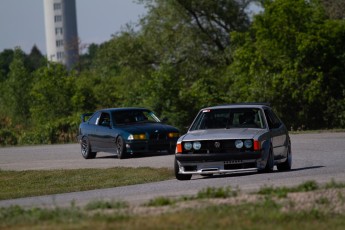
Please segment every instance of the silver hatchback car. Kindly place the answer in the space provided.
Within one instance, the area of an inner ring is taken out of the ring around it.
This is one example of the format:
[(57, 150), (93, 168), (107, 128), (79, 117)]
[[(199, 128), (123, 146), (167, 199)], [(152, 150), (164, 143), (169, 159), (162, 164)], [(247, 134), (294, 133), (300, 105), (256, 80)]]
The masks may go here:
[(286, 127), (268, 104), (254, 103), (246, 103), (244, 104), (237, 104), (223, 105), (205, 108), (200, 110), (189, 129), (187, 133), (179, 138), (176, 146), (174, 167), (175, 169), (175, 175), (178, 180), (190, 180), (193, 174), (206, 175), (223, 174), (227, 173), (262, 172), (272, 172), (275, 165), (279, 171), (286, 171), (291, 169), (292, 159), (290, 138)]

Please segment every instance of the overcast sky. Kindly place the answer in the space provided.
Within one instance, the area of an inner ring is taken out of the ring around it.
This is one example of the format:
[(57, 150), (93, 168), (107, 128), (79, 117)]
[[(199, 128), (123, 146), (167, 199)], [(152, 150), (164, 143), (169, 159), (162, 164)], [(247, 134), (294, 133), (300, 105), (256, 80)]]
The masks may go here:
[[(98, 44), (110, 39), (112, 34), (120, 31), (123, 26), (130, 22), (137, 22), (140, 16), (145, 15), (146, 11), (143, 5), (139, 5), (131, 0), (76, 0), (77, 12), (78, 33), (82, 43), (85, 44), (94, 43)], [(43, 0), (0, 0), (0, 53), (5, 49), (12, 49), (19, 45), (24, 52), (29, 53), (31, 49), (35, 44), (43, 54), (46, 54), (44, 19)]]

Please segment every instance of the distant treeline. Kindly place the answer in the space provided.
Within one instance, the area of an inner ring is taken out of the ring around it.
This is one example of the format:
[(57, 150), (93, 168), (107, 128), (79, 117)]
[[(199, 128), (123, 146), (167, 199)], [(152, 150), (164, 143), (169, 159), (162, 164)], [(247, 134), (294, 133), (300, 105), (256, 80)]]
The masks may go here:
[(100, 45), (92, 44), (88, 45), (86, 50), (81, 50), (80, 60), (72, 71), (67, 71), (63, 65), (49, 62), (34, 45), (30, 54), (26, 54), (19, 48), (12, 50), (5, 50), (0, 53), (0, 145), (51, 143), (58, 143), (75, 141), (80, 114), (106, 107), (140, 106), (152, 109), (162, 118), (167, 118), (169, 123), (178, 127), (184, 132), (200, 108), (212, 105), (242, 102), (269, 102), (290, 129), (322, 129), (345, 128), (345, 2), (341, 0), (223, 0), (216, 1), (201, 0), (139, 0), (138, 4), (145, 4), (149, 12), (136, 24), (130, 24), (122, 31), (113, 35), (112, 39)]

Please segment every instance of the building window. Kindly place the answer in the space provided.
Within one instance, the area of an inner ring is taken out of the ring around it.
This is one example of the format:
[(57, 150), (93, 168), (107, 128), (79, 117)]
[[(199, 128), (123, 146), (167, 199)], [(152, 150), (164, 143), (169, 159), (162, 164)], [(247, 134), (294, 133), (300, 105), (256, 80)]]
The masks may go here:
[(61, 34), (63, 34), (63, 28), (59, 27), (55, 28), (55, 31), (56, 35)]
[(58, 22), (62, 21), (62, 16), (60, 15), (56, 15), (54, 19), (56, 21), (54, 22)]
[(58, 47), (63, 46), (63, 40), (57, 40), (56, 43), (57, 48)]
[(61, 8), (61, 3), (54, 3), (54, 10), (60, 10)]
[(57, 52), (57, 59), (60, 60), (64, 58), (64, 52)]

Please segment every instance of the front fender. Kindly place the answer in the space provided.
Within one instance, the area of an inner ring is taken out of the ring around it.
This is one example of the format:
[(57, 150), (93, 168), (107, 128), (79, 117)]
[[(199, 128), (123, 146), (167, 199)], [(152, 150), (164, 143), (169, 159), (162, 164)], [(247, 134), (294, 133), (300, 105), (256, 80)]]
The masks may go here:
[(261, 157), (259, 161), (258, 162), (258, 168), (260, 169), (264, 169), (266, 165), (267, 160), (269, 156), (271, 147), (271, 140), (269, 138), (262, 141), (261, 142)]

